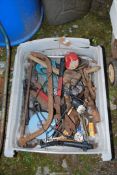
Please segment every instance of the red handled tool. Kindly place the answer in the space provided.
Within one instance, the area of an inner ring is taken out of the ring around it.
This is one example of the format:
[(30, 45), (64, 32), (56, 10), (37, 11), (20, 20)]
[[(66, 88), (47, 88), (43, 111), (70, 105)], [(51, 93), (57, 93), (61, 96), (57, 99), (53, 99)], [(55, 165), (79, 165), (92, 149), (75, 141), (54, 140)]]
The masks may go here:
[(45, 94), (47, 93), (45, 93), (41, 90), (41, 86), (39, 84), (38, 87), (36, 88), (38, 88), (37, 92), (38, 96), (44, 100), (44, 101), (48, 102), (48, 96)]

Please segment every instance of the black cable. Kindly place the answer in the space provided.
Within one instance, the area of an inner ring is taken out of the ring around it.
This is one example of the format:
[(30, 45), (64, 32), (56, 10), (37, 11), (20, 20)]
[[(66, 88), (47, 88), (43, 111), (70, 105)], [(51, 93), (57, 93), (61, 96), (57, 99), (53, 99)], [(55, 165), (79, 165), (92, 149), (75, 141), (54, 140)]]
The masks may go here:
[(43, 89), (47, 83), (49, 81), (46, 80), (41, 87), (36, 95), (36, 99), (41, 91), (42, 89), (43, 91)]
[[(43, 91), (43, 89), (47, 83), (49, 81), (47, 80), (46, 80), (41, 87), (38, 92), (36, 96), (36, 99), (41, 91), (42, 89)], [(51, 77), (53, 73), (52, 73), (48, 76), (49, 79), (50, 75)]]
[(38, 112), (36, 112), (36, 114), (42, 127), (45, 132), (46, 130), (44, 128), (43, 124), (39, 116)]
[[(44, 133), (46, 131), (44, 127), (42, 122), (37, 111), (39, 110), (37, 109), (38, 102), (35, 101), (33, 104), (34, 107), (34, 110), (36, 114), (40, 123), (44, 131)], [(35, 103), (36, 102), (36, 103)], [(35, 104), (34, 103), (35, 103)], [(37, 103), (37, 104), (36, 104)]]

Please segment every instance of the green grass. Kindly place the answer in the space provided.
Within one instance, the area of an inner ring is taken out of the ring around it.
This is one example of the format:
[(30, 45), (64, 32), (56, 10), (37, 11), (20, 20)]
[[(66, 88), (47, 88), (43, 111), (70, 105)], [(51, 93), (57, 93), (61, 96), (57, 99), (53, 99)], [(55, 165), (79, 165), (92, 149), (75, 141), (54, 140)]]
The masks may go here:
[(31, 153), (26, 153), (27, 152), (23, 153), (18, 153), (15, 157), (11, 159), (12, 158), (6, 158), (2, 156), (1, 158), (0, 165), (0, 172), (2, 172), (2, 175), (15, 175), (17, 171), (17, 175), (31, 175), (35, 174), (38, 167), (43, 167), (48, 166), (51, 171), (62, 172), (60, 171), (64, 172), (64, 170), (60, 165), (60, 167), (55, 165), (57, 165), (55, 159), (54, 161), (51, 155), (47, 155)]
[(113, 100), (113, 97), (117, 98), (117, 87), (113, 86), (109, 86), (109, 100)]
[[(95, 15), (91, 13), (88, 14), (88, 15), (83, 18), (79, 20), (74, 21), (69, 23), (57, 26), (51, 26), (47, 25), (46, 20), (43, 24), (41, 30), (32, 38), (34, 39), (47, 37), (60, 36), (78, 37), (88, 38), (92, 40), (92, 44), (96, 45), (99, 44), (105, 46), (106, 50), (109, 54), (110, 49), (111, 35), (111, 25), (109, 19), (106, 19), (104, 20)], [(74, 30), (72, 26), (75, 25), (73, 24), (78, 25), (78, 28)], [(69, 28), (71, 28), (73, 32), (71, 33), (69, 32)]]

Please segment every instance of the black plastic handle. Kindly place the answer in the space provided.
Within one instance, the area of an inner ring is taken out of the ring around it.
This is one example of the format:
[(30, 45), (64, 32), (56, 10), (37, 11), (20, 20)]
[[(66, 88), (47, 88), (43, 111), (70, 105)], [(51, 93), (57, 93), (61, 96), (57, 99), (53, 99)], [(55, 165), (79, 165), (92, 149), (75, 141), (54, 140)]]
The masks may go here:
[(93, 149), (93, 145), (85, 141), (83, 142), (76, 142), (62, 141), (51, 141), (53, 142), (41, 143), (41, 148), (45, 148), (51, 146), (63, 146), (74, 147), (83, 149), (83, 151), (87, 151), (89, 149)]

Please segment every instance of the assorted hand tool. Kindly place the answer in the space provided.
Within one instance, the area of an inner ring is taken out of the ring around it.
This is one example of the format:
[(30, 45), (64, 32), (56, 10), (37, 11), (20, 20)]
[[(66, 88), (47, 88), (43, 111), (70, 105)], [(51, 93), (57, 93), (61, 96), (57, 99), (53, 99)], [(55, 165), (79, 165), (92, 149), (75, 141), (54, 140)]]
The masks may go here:
[(93, 81), (94, 72), (96, 72), (101, 68), (97, 64), (93, 62), (80, 57), (75, 53), (69, 53), (63, 57), (56, 58), (58, 62), (53, 64), (53, 57), (49, 57), (38, 52), (31, 52), (28, 56), (28, 61), (29, 65), (25, 73), (24, 83), (23, 87), (24, 93), (22, 110), (21, 117), (20, 132), (20, 136), (18, 140), (18, 145), (21, 147), (28, 147), (40, 145), (40, 148), (46, 148), (52, 146), (64, 146), (81, 148), (84, 151), (95, 148), (96, 142), (95, 138), (97, 133), (96, 127), (96, 123), (101, 121), (100, 116), (95, 102), (96, 100), (96, 88)]

